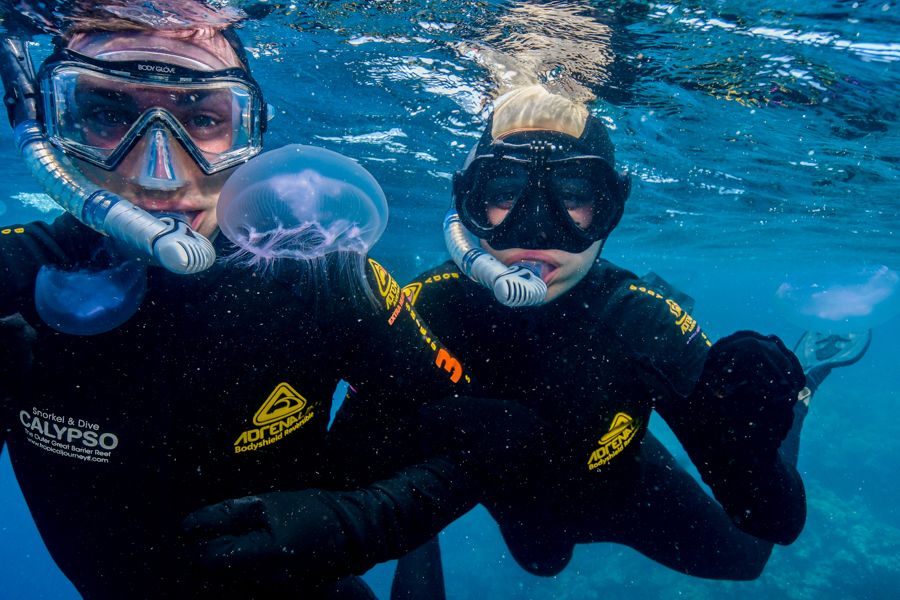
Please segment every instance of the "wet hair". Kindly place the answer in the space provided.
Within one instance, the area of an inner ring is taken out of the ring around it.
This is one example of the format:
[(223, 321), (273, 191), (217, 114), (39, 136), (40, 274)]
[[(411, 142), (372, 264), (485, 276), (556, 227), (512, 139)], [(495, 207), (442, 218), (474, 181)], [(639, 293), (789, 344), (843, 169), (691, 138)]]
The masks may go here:
[[(151, 32), (160, 30), (143, 23), (121, 18), (112, 18), (108, 19), (80, 19), (60, 33), (59, 38), (66, 43), (75, 35), (80, 33), (115, 32)], [(198, 40), (213, 39), (223, 28), (208, 26), (198, 26), (179, 30), (165, 30), (167, 34), (177, 39)]]
[(576, 137), (580, 137), (585, 127), (589, 114), (587, 107), (558, 94), (553, 94), (541, 85), (532, 85), (514, 89), (495, 99), (492, 117), (491, 135), (495, 140), (513, 133), (530, 130), (542, 130), (555, 131)]
[(541, 85), (532, 85), (514, 89), (497, 98), (479, 143), (472, 149), (465, 163), (464, 168), (477, 156), (490, 153), (490, 145), (497, 140), (513, 134), (528, 131), (549, 131), (562, 133), (575, 138), (575, 144), (582, 153), (603, 157), (611, 166), (615, 167), (615, 151), (606, 127), (601, 120), (593, 116), (585, 105), (558, 94), (551, 93)]
[(211, 3), (207, 0), (115, 0), (32, 0), (20, 0), (17, 7), (25, 21), (30, 23), (32, 29), (36, 28), (46, 33), (68, 37), (77, 33), (98, 32), (154, 31), (185, 32), (187, 36), (196, 35), (207, 38), (219, 31), (243, 21), (247, 15), (242, 10), (220, 3)]
[(230, 26), (221, 30), (220, 32), (229, 44), (236, 55), (243, 69), (248, 73), (250, 72), (249, 62), (247, 53), (238, 35), (234, 26)]
[[(165, 30), (165, 35), (174, 39), (191, 41), (210, 40), (219, 34), (223, 37), (235, 54), (240, 65), (243, 70), (250, 74), (250, 68), (248, 55), (234, 27), (230, 25), (224, 28), (200, 27), (181, 30)], [(97, 33), (110, 33), (147, 32), (160, 31), (142, 24), (119, 20), (111, 23), (105, 22), (95, 28), (83, 22), (61, 34), (54, 37), (53, 43), (56, 48), (64, 48), (68, 46), (74, 36), (78, 34)]]

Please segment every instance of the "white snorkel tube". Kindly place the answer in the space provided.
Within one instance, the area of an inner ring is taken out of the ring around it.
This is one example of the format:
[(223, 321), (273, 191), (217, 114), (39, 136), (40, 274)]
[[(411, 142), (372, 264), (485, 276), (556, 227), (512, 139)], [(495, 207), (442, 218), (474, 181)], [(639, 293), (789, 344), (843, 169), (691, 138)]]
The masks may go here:
[(461, 271), (472, 280), (491, 290), (497, 300), (505, 306), (514, 307), (536, 306), (544, 303), (547, 293), (547, 286), (540, 276), (524, 266), (518, 265), (508, 266), (503, 263), (473, 243), (470, 235), (462, 223), (456, 210), (452, 208), (444, 218), (443, 225), (445, 244), (453, 260)]
[(38, 120), (33, 66), (24, 44), (18, 39), (4, 38), (0, 50), (0, 72), (6, 93), (4, 99), (8, 108), (17, 146), (29, 170), (50, 197), (65, 210), (87, 226), (122, 243), (137, 253), (152, 258), (169, 271), (180, 274), (192, 274), (207, 270), (215, 261), (215, 251), (211, 242), (184, 223), (170, 217), (157, 218), (121, 197), (89, 181), (60, 150), (53, 146), (45, 136)]

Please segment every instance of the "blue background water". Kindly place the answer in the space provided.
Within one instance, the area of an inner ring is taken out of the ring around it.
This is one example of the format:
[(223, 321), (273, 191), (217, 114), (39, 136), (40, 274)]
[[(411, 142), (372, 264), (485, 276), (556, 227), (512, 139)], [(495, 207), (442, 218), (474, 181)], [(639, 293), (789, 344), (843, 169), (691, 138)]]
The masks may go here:
[[(778, 334), (791, 343), (803, 331), (776, 306), (775, 291), (782, 282), (814, 279), (825, 285), (851, 281), (860, 268), (882, 265), (900, 271), (900, 211), (897, 206), (900, 10), (894, 2), (737, 2), (702, 0), (670, 3), (581, 3), (580, 16), (612, 25), (617, 61), (610, 80), (594, 79), (557, 56), (540, 64), (544, 80), (571, 74), (611, 101), (593, 109), (612, 126), (618, 160), (636, 176), (624, 219), (604, 251), (606, 257), (639, 273), (654, 269), (697, 299), (696, 315), (714, 336), (745, 327)], [(449, 178), (479, 134), (490, 81), (477, 59), (486, 49), (512, 53), (519, 33), (546, 28), (547, 19), (509, 25), (508, 16), (522, 14), (523, 3), (397, 2), (297, 3), (244, 26), (242, 38), (256, 56), (255, 72), (276, 108), (267, 146), (298, 142), (325, 146), (357, 158), (383, 184), (393, 211), (387, 232), (374, 252), (402, 281), (445, 258), (438, 224), (449, 201)], [(800, 467), (807, 485), (810, 509), (807, 527), (794, 546), (777, 548), (762, 578), (750, 583), (707, 582), (675, 574), (619, 545), (580, 547), (567, 571), (555, 578), (539, 579), (521, 572), (507, 555), (494, 525), (480, 508), (442, 533), (449, 598), (597, 598), (619, 593), (634, 598), (892, 598), (900, 588), (900, 443), (898, 345), (900, 317), (877, 325), (871, 350), (859, 365), (836, 372), (817, 395), (803, 433)], [(4, 456), (0, 461), (0, 597), (73, 598), (77, 594), (45, 554)], [(7, 129), (0, 130), (0, 223), (51, 217), (17, 158)], [(587, 50), (595, 40), (586, 29), (544, 31), (561, 48), (573, 40)], [(390, 568), (381, 566), (367, 577), (385, 598)], [(48, 50), (45, 37), (34, 50), (38, 57)]]

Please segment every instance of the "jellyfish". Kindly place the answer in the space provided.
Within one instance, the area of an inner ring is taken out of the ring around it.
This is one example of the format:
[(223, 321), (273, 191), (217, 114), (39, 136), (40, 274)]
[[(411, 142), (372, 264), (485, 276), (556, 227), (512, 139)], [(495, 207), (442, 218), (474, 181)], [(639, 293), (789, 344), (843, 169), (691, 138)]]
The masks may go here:
[(43, 266), (38, 273), (35, 286), (35, 304), (38, 314), (44, 322), (59, 332), (72, 335), (95, 335), (108, 332), (120, 326), (132, 317), (141, 305), (146, 291), (147, 279), (145, 264), (134, 260), (127, 260), (106, 268), (84, 268), (76, 270), (67, 270), (47, 265)]
[(386, 227), (388, 211), (384, 193), (372, 175), (352, 159), (326, 149), (300, 145), (291, 145), (259, 155), (236, 170), (223, 187), (217, 207), (218, 222), (223, 234), (240, 249), (239, 258), (252, 264), (266, 264), (279, 259), (313, 261), (331, 253), (365, 254), (379, 238)]
[(781, 284), (776, 292), (776, 300), (782, 312), (789, 321), (805, 329), (829, 333), (846, 333), (868, 329), (887, 321), (900, 313), (900, 275), (886, 266), (878, 266), (844, 270), (834, 267), (823, 273), (796, 277)]

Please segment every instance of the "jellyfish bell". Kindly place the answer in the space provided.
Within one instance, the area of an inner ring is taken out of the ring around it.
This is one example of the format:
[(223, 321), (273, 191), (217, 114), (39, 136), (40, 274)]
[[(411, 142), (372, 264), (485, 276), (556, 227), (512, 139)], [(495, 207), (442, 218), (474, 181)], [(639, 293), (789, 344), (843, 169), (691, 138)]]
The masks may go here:
[(68, 270), (46, 265), (41, 268), (36, 278), (35, 291), (35, 307), (42, 320), (55, 330), (65, 334), (87, 336), (109, 332), (128, 321), (138, 310), (143, 300), (147, 285), (146, 264), (135, 260), (127, 260), (104, 268), (86, 268)]
[(846, 333), (862, 331), (872, 328), (891, 319), (900, 313), (900, 275), (886, 266), (880, 266), (846, 269), (834, 267), (822, 272), (793, 276), (779, 286), (776, 292), (776, 303), (787, 320), (804, 329), (826, 333)]
[(331, 253), (344, 252), (364, 254), (374, 245), (386, 228), (388, 211), (385, 195), (374, 177), (352, 159), (326, 149), (302, 145), (289, 145), (260, 155), (238, 168), (227, 181), (220, 194), (217, 209), (218, 222), (222, 233), (240, 249), (242, 256), (252, 263), (267, 264), (276, 259), (315, 260)]

